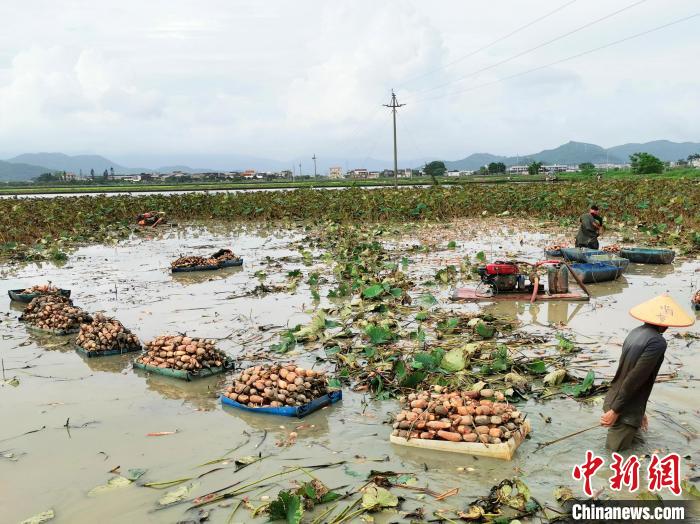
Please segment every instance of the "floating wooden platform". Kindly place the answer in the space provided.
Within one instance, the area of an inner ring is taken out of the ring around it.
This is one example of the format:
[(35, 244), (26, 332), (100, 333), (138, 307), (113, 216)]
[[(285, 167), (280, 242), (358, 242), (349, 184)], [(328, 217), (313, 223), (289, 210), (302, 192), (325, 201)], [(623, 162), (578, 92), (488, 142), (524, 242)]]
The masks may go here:
[(453, 442), (441, 440), (417, 439), (407, 439), (396, 436), (391, 436), (390, 441), (394, 444), (430, 450), (452, 452), (493, 458), (505, 460), (511, 460), (517, 449), (531, 430), (530, 422), (526, 420), (520, 430), (515, 432), (514, 436), (506, 442), (499, 444), (490, 444), (463, 442)]
[[(474, 288), (457, 288), (452, 296), (452, 300), (459, 301), (473, 302), (486, 301), (529, 301), (531, 297), (531, 293), (518, 292), (512, 293), (500, 293), (492, 295), (485, 295), (479, 292)], [(589, 297), (584, 293), (548, 294), (544, 292), (537, 294), (536, 301), (588, 301)]]

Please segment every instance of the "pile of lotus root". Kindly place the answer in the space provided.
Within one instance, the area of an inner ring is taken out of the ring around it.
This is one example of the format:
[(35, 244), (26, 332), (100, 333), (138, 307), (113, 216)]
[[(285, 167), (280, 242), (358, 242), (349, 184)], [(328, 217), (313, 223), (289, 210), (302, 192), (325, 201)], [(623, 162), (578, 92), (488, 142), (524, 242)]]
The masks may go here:
[(563, 243), (549, 245), (544, 249), (547, 251), (556, 251), (561, 249), (570, 247), (569, 243), (567, 242), (561, 242)]
[(171, 263), (171, 268), (193, 267), (202, 266), (217, 266), (228, 260), (232, 260), (237, 258), (231, 250), (227, 249), (221, 249), (213, 254), (209, 257), (195, 256), (190, 256), (180, 257)]
[(439, 386), (435, 386), (432, 392), (425, 391), (408, 395), (405, 408), (396, 416), (392, 435), (410, 439), (432, 439), (456, 442), (480, 442), (486, 444), (498, 444), (508, 441), (524, 422), (524, 416), (511, 405), (498, 400), (503, 400), (503, 395), (490, 389), (484, 389), (480, 391), (446, 392)]
[(123, 326), (118, 320), (108, 317), (98, 312), (93, 318), (91, 323), (82, 324), (78, 335), (76, 341), (78, 345), (89, 352), (100, 352), (118, 350), (122, 352), (133, 351), (141, 349), (141, 345), (139, 339), (130, 331)]
[(296, 407), (304, 405), (329, 393), (326, 373), (299, 367), (294, 364), (287, 365), (261, 365), (246, 369), (235, 377), (232, 385), (226, 388), (224, 395), (238, 403), (252, 407), (281, 407), (285, 406)]
[(26, 308), (20, 319), (38, 328), (49, 330), (72, 331), (77, 331), (82, 323), (91, 322), (92, 318), (89, 314), (80, 308), (74, 305), (70, 299), (62, 296), (49, 294), (50, 295), (41, 295), (33, 299)]
[(50, 281), (48, 284), (37, 285), (27, 288), (22, 291), (23, 294), (30, 294), (34, 293), (47, 294), (59, 293), (59, 288), (52, 285)]
[(613, 244), (611, 245), (605, 246), (601, 248), (601, 250), (607, 253), (614, 254), (619, 254), (621, 250), (621, 246), (618, 244)]
[(224, 353), (216, 348), (214, 340), (187, 337), (183, 335), (172, 336), (168, 335), (161, 335), (146, 344), (146, 353), (138, 358), (137, 362), (154, 367), (189, 371), (196, 374), (200, 369), (228, 367), (228, 358)]

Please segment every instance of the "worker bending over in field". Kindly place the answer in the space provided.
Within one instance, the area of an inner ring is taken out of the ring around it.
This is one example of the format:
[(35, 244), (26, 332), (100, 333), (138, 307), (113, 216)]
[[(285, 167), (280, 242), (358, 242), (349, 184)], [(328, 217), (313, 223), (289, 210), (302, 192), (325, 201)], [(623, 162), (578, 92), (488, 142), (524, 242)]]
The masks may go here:
[(591, 205), (588, 213), (583, 214), (580, 218), (580, 227), (575, 240), (575, 247), (581, 248), (599, 249), (599, 245), (598, 238), (602, 230), (603, 219), (599, 212), (598, 205)]
[(695, 320), (689, 315), (668, 295), (661, 295), (632, 308), (630, 312), (631, 316), (645, 323), (630, 332), (624, 342), (618, 368), (604, 401), (604, 412), (600, 420), (601, 425), (609, 428), (606, 443), (607, 448), (613, 451), (620, 451), (630, 447), (640, 427), (645, 432), (648, 427), (648, 420), (645, 412), (647, 403), (657, 375), (663, 361), (667, 344), (662, 334), (670, 327), (684, 327), (692, 325)]
[(150, 226), (155, 227), (165, 221), (165, 213), (161, 211), (157, 212), (153, 211), (144, 213), (137, 216), (137, 221), (138, 225), (143, 226)]

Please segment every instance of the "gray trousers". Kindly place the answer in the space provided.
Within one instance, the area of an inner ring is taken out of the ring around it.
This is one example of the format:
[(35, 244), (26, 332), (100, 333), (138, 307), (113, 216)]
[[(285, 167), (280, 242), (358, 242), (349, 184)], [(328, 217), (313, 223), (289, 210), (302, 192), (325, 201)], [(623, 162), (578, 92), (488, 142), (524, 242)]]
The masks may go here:
[(607, 430), (606, 447), (612, 451), (620, 451), (625, 450), (631, 447), (636, 439), (641, 441), (641, 439), (638, 435), (638, 428), (621, 422), (617, 422)]

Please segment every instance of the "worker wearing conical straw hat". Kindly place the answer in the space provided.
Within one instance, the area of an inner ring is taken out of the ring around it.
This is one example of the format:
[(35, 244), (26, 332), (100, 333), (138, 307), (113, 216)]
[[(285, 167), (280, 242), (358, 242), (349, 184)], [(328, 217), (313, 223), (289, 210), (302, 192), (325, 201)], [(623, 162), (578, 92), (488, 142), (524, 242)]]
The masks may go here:
[(662, 334), (670, 327), (688, 327), (696, 320), (688, 314), (669, 295), (661, 295), (636, 306), (630, 310), (630, 315), (645, 323), (630, 332), (624, 342), (618, 368), (604, 402), (604, 413), (600, 418), (601, 425), (609, 428), (605, 446), (614, 451), (624, 450), (631, 446), (640, 427), (645, 432), (649, 424), (645, 413), (646, 405), (659, 370), (662, 364), (667, 344)]

